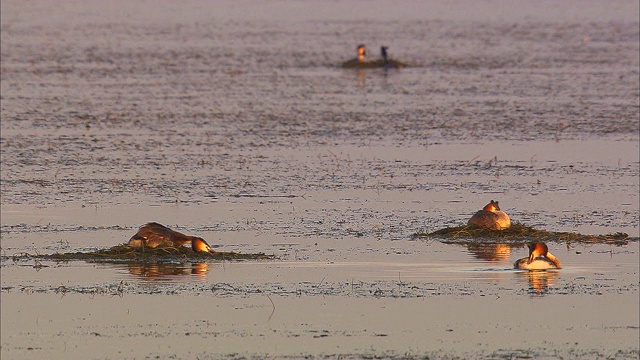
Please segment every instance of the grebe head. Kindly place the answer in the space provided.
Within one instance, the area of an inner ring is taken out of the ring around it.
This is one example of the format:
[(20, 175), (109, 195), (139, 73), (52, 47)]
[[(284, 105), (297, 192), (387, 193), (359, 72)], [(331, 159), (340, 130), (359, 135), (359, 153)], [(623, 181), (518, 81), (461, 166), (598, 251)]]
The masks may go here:
[(500, 211), (500, 209), (499, 205), (497, 201), (491, 200), (491, 202), (484, 207), (483, 210), (486, 211), (491, 212)]
[(196, 252), (206, 252), (211, 253), (215, 252), (213, 250), (206, 241), (201, 238), (194, 238), (192, 241), (192, 250)]
[(529, 252), (529, 261), (530, 263), (534, 261), (538, 257), (542, 256), (546, 257), (548, 253), (548, 248), (546, 244), (541, 242), (534, 242), (536, 243), (532, 243), (528, 244)]
[(366, 53), (365, 46), (364, 44), (361, 44), (357, 46), (357, 49), (358, 61), (365, 61), (365, 57)]

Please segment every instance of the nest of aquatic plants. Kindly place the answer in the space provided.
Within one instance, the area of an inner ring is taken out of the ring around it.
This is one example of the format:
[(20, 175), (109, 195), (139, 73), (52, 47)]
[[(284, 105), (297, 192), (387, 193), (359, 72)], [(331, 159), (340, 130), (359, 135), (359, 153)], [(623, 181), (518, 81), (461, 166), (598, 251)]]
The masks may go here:
[(409, 65), (403, 63), (395, 60), (387, 60), (386, 62), (382, 59), (371, 61), (361, 61), (357, 59), (353, 59), (345, 62), (341, 65), (344, 68), (363, 69), (372, 68), (402, 68), (409, 67)]
[(168, 247), (149, 249), (133, 248), (125, 244), (112, 247), (107, 249), (103, 249), (92, 252), (84, 252), (62, 253), (40, 255), (22, 254), (16, 257), (22, 257), (49, 260), (86, 260), (95, 261), (126, 260), (138, 261), (143, 260), (167, 260), (194, 259), (203, 260), (207, 259), (218, 260), (250, 260), (271, 259), (275, 256), (262, 253), (247, 254), (232, 252), (216, 252), (212, 253), (200, 252), (196, 252), (189, 248), (184, 246), (176, 247)]
[(628, 234), (619, 232), (605, 235), (587, 235), (569, 232), (556, 232), (536, 229), (532, 227), (519, 223), (512, 223), (510, 228), (502, 230), (498, 230), (482, 229), (469, 226), (448, 227), (432, 232), (418, 232), (413, 235), (414, 238), (436, 238), (447, 242), (456, 243), (468, 243), (475, 240), (518, 243), (535, 241), (548, 242), (600, 243), (605, 244), (624, 245), (634, 238), (630, 238)]

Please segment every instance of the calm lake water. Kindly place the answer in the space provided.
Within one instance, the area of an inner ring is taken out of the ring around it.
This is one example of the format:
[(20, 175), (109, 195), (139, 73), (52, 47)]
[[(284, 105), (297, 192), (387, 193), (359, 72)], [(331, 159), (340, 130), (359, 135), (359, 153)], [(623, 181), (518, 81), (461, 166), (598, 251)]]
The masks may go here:
[[(637, 358), (639, 353), (638, 246), (640, 211), (639, 13), (637, 1), (454, 1), (331, 1), (190, 1), (1, 2), (1, 152), (2, 358), (271, 358), (380, 356), (394, 358)], [(510, 270), (514, 261), (527, 255), (524, 247), (495, 244), (455, 245), (436, 240), (413, 240), (413, 233), (461, 225), (492, 198), (516, 221), (542, 229), (590, 234), (628, 233), (631, 241), (623, 245), (548, 243), (565, 268), (537, 274)], [(231, 251), (275, 254), (276, 260), (249, 262), (108, 263), (13, 260), (12, 255), (97, 250), (125, 242), (147, 221), (157, 221)], [(402, 69), (343, 69), (340, 64), (355, 57), (357, 44), (366, 44), (368, 59), (378, 59), (380, 46), (388, 46), (389, 57), (411, 65)]]

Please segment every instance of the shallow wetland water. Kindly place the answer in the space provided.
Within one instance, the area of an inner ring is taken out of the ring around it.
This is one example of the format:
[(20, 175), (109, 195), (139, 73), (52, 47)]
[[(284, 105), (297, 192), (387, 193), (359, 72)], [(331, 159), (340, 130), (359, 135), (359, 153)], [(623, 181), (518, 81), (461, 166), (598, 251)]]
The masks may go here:
[[(288, 358), (635, 358), (639, 357), (639, 217), (638, 4), (634, 1), (543, 2), (541, 6), (520, 2), (395, 2), (393, 8), (378, 2), (258, 2), (188, 2), (122, 2), (116, 8), (99, 2), (2, 2), (1, 129), (1, 354), (3, 359)], [(417, 238), (412, 235), (460, 225), (493, 198), (513, 220), (539, 229), (597, 235), (625, 232), (630, 238), (618, 243), (547, 242), (564, 267), (557, 271), (531, 272), (513, 271), (513, 262), (528, 255), (524, 242), (469, 239), (458, 244), (438, 238)], [(201, 236), (221, 251), (274, 254), (274, 259), (237, 261), (189, 259), (144, 262), (34, 259), (28, 255), (95, 251), (126, 242), (140, 225), (153, 220), (188, 234)], [(389, 46), (390, 57), (414, 65), (404, 69), (342, 69), (339, 64), (353, 57), (358, 43), (367, 43), (369, 56), (376, 59), (379, 45)]]

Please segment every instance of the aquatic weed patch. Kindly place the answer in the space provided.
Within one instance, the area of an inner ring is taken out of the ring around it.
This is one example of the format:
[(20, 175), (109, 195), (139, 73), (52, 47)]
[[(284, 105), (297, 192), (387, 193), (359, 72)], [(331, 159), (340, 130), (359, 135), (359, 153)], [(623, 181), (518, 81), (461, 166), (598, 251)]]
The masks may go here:
[(88, 260), (92, 261), (125, 260), (138, 261), (151, 260), (155, 261), (160, 260), (182, 260), (186, 259), (201, 260), (250, 260), (273, 259), (275, 255), (271, 255), (260, 253), (213, 252), (215, 253), (196, 252), (187, 247), (168, 247), (149, 249), (143, 249), (135, 248), (122, 244), (106, 249), (102, 249), (91, 252), (77, 252), (31, 255), (33, 254), (23, 253), (12, 256), (14, 260), (22, 259), (61, 260)]
[(533, 241), (550, 242), (557, 242), (594, 243), (620, 245), (625, 245), (630, 241), (637, 241), (637, 238), (630, 238), (628, 234), (619, 232), (603, 235), (590, 235), (568, 232), (558, 232), (541, 230), (519, 223), (513, 223), (508, 229), (502, 230), (497, 230), (483, 229), (467, 226), (449, 227), (430, 232), (418, 232), (413, 235), (413, 238), (433, 238), (443, 240), (447, 242), (465, 244), (478, 240), (485, 240), (497, 242), (512, 242), (516, 243)]
[(382, 59), (371, 61), (360, 61), (355, 59), (344, 62), (342, 65), (342, 68), (360, 69), (381, 68), (406, 68), (411, 66), (399, 61), (390, 59), (386, 61)]

